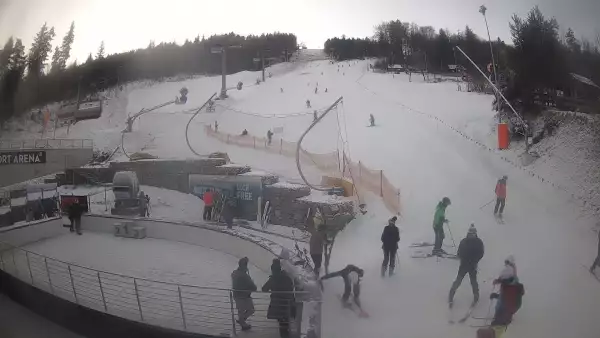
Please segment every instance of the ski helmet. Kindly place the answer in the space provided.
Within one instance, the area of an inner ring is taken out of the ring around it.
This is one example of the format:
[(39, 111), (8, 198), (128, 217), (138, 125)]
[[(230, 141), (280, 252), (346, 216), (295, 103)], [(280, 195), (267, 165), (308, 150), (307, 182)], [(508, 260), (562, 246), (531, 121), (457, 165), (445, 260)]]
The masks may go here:
[(442, 203), (446, 205), (446, 206), (451, 205), (451, 201), (448, 197), (444, 197), (442, 200)]

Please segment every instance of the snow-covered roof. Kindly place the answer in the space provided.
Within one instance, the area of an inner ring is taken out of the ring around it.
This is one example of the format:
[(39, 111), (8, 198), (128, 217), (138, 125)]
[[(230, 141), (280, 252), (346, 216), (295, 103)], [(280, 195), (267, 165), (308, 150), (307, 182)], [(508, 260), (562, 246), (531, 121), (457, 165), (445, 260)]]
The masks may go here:
[(576, 80), (583, 83), (594, 87), (598, 89), (600, 89), (600, 86), (597, 85), (590, 79), (581, 75), (573, 73), (570, 73), (571, 76)]

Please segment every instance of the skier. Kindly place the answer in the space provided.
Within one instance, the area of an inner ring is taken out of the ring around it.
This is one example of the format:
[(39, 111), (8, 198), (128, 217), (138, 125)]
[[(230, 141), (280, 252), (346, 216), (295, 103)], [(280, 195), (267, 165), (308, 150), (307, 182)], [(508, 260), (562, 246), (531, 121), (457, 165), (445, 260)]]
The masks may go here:
[(444, 197), (438, 204), (435, 211), (433, 225), (435, 236), (434, 249), (433, 247), (432, 255), (436, 255), (440, 256), (445, 252), (442, 248), (443, 241), (445, 237), (443, 226), (444, 223), (448, 223), (448, 221), (445, 217), (445, 213), (446, 209), (452, 203), (448, 197)]
[(395, 224), (397, 217), (395, 216), (388, 220), (388, 225), (384, 227), (381, 237), (383, 253), (384, 253), (384, 258), (381, 269), (381, 276), (384, 277), (389, 264), (389, 277), (393, 276), (395, 267), (395, 260), (399, 239), (400, 241), (399, 230)]
[(215, 132), (218, 132), (218, 128), (219, 124), (218, 126), (218, 121), (215, 121)]
[(310, 248), (310, 254), (314, 264), (314, 274), (318, 277), (320, 273), (320, 269), (322, 262), (323, 250), (326, 238), (326, 234), (324, 232), (324, 228), (321, 224), (317, 224), (318, 222), (313, 220), (312, 225), (309, 225), (311, 236), (309, 244)]
[(339, 271), (327, 274), (319, 279), (319, 284), (323, 290), (323, 280), (329, 279), (335, 277), (342, 277), (344, 281), (344, 292), (341, 298), (342, 305), (345, 307), (351, 307), (352, 305), (349, 301), (350, 293), (353, 292), (354, 296), (353, 298), (354, 302), (358, 308), (361, 312), (361, 316), (365, 316), (367, 314), (362, 309), (360, 299), (360, 281), (364, 274), (364, 270), (361, 269), (354, 265), (349, 264), (343, 269)]
[(317, 94), (318, 92), (318, 87), (315, 87), (315, 89), (314, 93)]
[(466, 274), (468, 273), (470, 280), (474, 297), (472, 305), (473, 306), (479, 301), (479, 288), (477, 278), (477, 269), (478, 263), (484, 255), (484, 246), (482, 240), (477, 235), (477, 231), (473, 223), (471, 225), (466, 236), (460, 243), (458, 248), (457, 255), (460, 259), (460, 264), (457, 276), (449, 292), (449, 307), (452, 308), (454, 296), (456, 291), (461, 284)]
[(596, 266), (599, 266), (600, 264), (600, 232), (599, 230), (598, 237), (598, 249), (597, 256), (594, 261), (594, 262), (590, 268), (590, 272), (593, 273), (594, 273)]
[(309, 101), (307, 98), (306, 103), (307, 108), (311, 108), (311, 104), (310, 99)]
[(370, 114), (370, 126), (372, 126), (370, 127), (375, 126), (375, 120), (373, 114)]
[(284, 91), (282, 87), (280, 87), (280, 92), (283, 93)]
[(251, 295), (252, 292), (258, 290), (248, 272), (248, 263), (249, 259), (245, 256), (239, 260), (237, 269), (233, 271), (231, 275), (232, 281), (233, 297), (235, 301), (238, 312), (238, 322), (244, 332), (252, 328), (247, 322), (247, 319), (254, 314), (255, 310), (253, 301)]
[(506, 186), (507, 176), (505, 175), (500, 179), (499, 179), (496, 185), (495, 192), (497, 198), (496, 200), (496, 204), (494, 210), (494, 215), (499, 215), (497, 216), (502, 217), (502, 214), (504, 210), (505, 205), (506, 193)]
[(270, 131), (272, 130), (268, 130), (267, 134), (268, 144), (269, 145), (271, 145), (272, 141), (273, 132)]
[(267, 319), (276, 319), (279, 324), (279, 330), (281, 338), (288, 338), (290, 335), (290, 319), (295, 317), (295, 309), (294, 284), (292, 280), (282, 268), (279, 259), (273, 259), (271, 270), (272, 273), (267, 282), (263, 285), (262, 290), (264, 292), (272, 292), (270, 296), (270, 302), (267, 313)]
[(491, 299), (497, 299), (494, 318), (491, 324), (493, 326), (508, 326), (512, 321), (513, 315), (518, 311), (522, 303), (522, 297), (524, 294), (524, 287), (519, 281), (514, 257), (511, 255), (506, 258), (504, 268), (497, 279), (493, 281), (494, 285), (500, 285), (500, 293), (492, 293), (490, 296)]

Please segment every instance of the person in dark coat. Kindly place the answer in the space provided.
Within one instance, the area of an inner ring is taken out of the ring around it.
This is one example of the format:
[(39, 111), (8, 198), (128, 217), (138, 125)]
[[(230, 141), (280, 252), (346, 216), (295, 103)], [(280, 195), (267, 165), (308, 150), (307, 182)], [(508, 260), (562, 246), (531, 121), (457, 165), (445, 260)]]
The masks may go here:
[(322, 261), (323, 252), (326, 239), (326, 235), (323, 226), (318, 227), (315, 225), (309, 225), (311, 235), (309, 244), (310, 248), (310, 254), (314, 264), (314, 272), (317, 277), (319, 276), (321, 267)]
[(295, 317), (295, 308), (294, 285), (293, 281), (281, 267), (280, 259), (273, 259), (271, 270), (272, 274), (262, 288), (262, 292), (271, 292), (270, 298), (270, 302), (267, 313), (267, 319), (276, 319), (279, 323), (279, 330), (281, 338), (288, 338), (290, 335), (290, 320)]
[(595, 272), (595, 268), (600, 265), (600, 232), (599, 230), (598, 237), (598, 246), (597, 255), (591, 267), (590, 268), (590, 272), (593, 273)]
[(344, 292), (341, 299), (343, 306), (348, 306), (350, 305), (348, 301), (352, 291), (354, 295), (354, 303), (359, 307), (357, 308), (362, 309), (360, 299), (360, 281), (364, 274), (364, 270), (361, 269), (354, 265), (349, 264), (343, 269), (339, 271), (330, 273), (325, 275), (319, 279), (319, 283), (322, 289), (323, 287), (323, 280), (324, 280), (336, 277), (342, 277), (344, 281)]
[(388, 225), (384, 227), (383, 232), (381, 236), (382, 246), (384, 257), (382, 266), (381, 271), (381, 276), (384, 277), (389, 264), (389, 276), (392, 276), (394, 274), (396, 253), (398, 248), (398, 243), (400, 239), (399, 231), (395, 223), (398, 217), (394, 216), (388, 221)]
[(247, 319), (254, 314), (255, 310), (253, 301), (251, 295), (252, 292), (258, 290), (248, 272), (248, 258), (245, 257), (240, 259), (238, 264), (238, 268), (232, 272), (231, 276), (232, 280), (233, 297), (235, 301), (238, 312), (238, 322), (244, 332), (252, 328), (247, 322)]
[(69, 207), (68, 212), (68, 216), (71, 221), (71, 225), (70, 229), (71, 233), (76, 231), (78, 235), (82, 235), (81, 228), (81, 217), (84, 211), (84, 210), (83, 206), (79, 204), (79, 203), (76, 199)]
[(452, 307), (453, 303), (453, 299), (456, 291), (461, 284), (466, 274), (468, 273), (470, 280), (474, 297), (473, 305), (477, 303), (479, 299), (479, 288), (477, 278), (477, 269), (478, 263), (484, 255), (484, 246), (482, 240), (477, 235), (477, 231), (473, 223), (471, 224), (466, 237), (460, 242), (457, 255), (460, 259), (460, 264), (457, 276), (449, 292), (449, 306)]

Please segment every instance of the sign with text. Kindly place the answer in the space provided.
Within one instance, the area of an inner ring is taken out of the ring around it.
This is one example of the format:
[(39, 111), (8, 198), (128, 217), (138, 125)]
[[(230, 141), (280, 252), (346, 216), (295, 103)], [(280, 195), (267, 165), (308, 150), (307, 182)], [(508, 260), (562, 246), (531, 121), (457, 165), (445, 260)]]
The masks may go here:
[(0, 152), (0, 165), (26, 164), (41, 164), (46, 163), (46, 151), (16, 151), (14, 152)]

